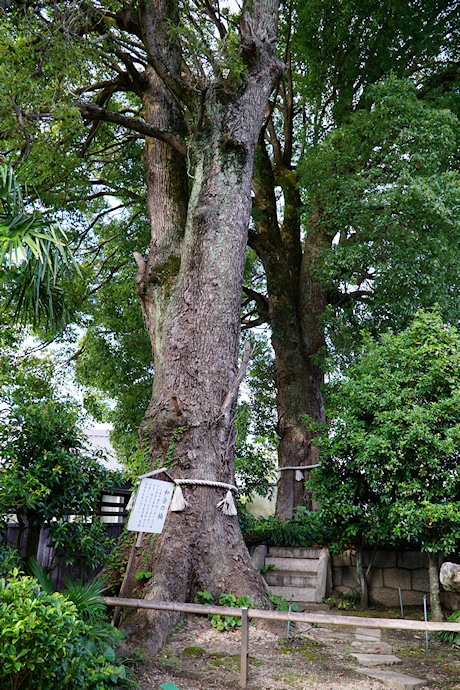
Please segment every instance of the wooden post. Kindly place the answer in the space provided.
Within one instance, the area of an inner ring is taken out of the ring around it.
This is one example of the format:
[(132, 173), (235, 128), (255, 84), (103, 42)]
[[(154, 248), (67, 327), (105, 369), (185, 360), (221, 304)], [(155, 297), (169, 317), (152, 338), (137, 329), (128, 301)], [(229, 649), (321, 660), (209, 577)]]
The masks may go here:
[(249, 633), (248, 606), (246, 606), (241, 608), (241, 648), (240, 671), (240, 688), (246, 688), (247, 684), (248, 667), (249, 651), (248, 652)]
[[(123, 598), (127, 588), (133, 565), (135, 557), (139, 548), (140, 548), (144, 536), (144, 532), (138, 532), (136, 540), (132, 548), (128, 561), (123, 581), (120, 590), (119, 597)], [(116, 605), (113, 615), (111, 623), (112, 627), (117, 627), (120, 615), (121, 607), (117, 606)]]

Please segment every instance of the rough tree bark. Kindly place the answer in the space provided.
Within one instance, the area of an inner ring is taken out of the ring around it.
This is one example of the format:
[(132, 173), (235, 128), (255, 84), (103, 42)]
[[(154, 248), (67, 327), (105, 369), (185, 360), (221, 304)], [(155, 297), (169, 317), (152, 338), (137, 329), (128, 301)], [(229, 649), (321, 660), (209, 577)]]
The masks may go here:
[[(184, 162), (160, 145), (147, 140), (145, 155), (152, 234), (149, 252), (145, 260), (138, 256), (137, 292), (140, 298), (154, 354), (155, 377), (152, 398), (141, 427), (141, 435), (153, 467), (159, 457), (164, 459), (175, 431), (174, 462), (168, 471), (175, 478), (202, 479), (234, 484), (233, 446), (234, 442), (233, 414), (236, 402), (242, 280), (250, 210), (254, 153), (270, 93), (283, 68), (274, 49), (277, 18), (277, 0), (255, 0), (247, 5), (240, 26), (246, 72), (239, 86), (217, 81), (203, 94), (203, 118), (191, 145), (194, 178), (189, 200), (186, 195)], [(222, 489), (193, 486), (184, 490), (189, 506), (182, 512), (169, 514), (162, 535), (146, 540), (139, 559), (153, 574), (142, 595), (148, 598), (185, 601), (198, 589), (249, 595), (257, 606), (267, 606), (263, 583), (252, 564), (235, 516), (225, 515), (216, 505), (224, 496)], [(123, 625), (130, 633), (145, 634), (145, 641), (152, 649), (160, 646), (177, 620), (176, 614), (141, 612), (126, 615)], [(170, 127), (174, 120), (173, 101), (166, 90), (166, 99), (156, 97), (156, 77), (152, 75), (152, 106), (149, 111), (152, 124)], [(175, 4), (156, 2), (156, 27), (172, 14)], [(165, 55), (166, 46), (157, 31), (156, 40)], [(162, 110), (164, 121), (156, 120)]]

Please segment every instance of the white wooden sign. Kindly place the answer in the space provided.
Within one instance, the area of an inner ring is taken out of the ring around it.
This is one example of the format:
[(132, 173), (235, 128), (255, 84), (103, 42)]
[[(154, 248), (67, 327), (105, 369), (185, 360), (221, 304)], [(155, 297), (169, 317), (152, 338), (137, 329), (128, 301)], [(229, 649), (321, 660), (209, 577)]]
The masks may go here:
[(132, 510), (128, 522), (127, 529), (131, 531), (154, 533), (161, 533), (163, 529), (164, 523), (171, 499), (174, 487), (173, 483), (153, 479), (143, 478), (140, 483)]

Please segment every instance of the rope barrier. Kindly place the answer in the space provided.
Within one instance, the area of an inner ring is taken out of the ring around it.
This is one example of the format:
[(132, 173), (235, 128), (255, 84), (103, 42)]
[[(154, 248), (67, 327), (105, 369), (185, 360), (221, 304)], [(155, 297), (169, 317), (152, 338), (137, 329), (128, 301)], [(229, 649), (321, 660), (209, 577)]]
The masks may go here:
[(291, 470), (295, 471), (295, 481), (301, 481), (305, 478), (303, 472), (316, 468), (320, 466), (319, 462), (318, 464), (306, 466), (297, 466), (277, 467), (277, 481), (279, 481), (281, 477), (281, 471)]
[(213, 488), (220, 488), (227, 489), (227, 493), (223, 499), (217, 503), (217, 507), (222, 509), (223, 514), (234, 516), (237, 515), (237, 511), (232, 494), (232, 490), (235, 494), (238, 490), (236, 486), (220, 482), (210, 480), (188, 479), (172, 479), (176, 485), (170, 509), (173, 512), (180, 512), (190, 505), (183, 496), (181, 485), (209, 486)]

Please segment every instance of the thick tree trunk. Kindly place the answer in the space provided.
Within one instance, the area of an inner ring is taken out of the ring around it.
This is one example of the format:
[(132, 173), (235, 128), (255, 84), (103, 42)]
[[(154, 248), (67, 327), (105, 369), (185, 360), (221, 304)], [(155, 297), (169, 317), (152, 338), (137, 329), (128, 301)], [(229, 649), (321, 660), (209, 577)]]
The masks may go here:
[[(291, 467), (307, 467), (318, 463), (318, 450), (314, 443), (315, 431), (307, 420), (307, 416), (314, 423), (324, 423), (325, 418), (321, 387), (323, 380), (322, 372), (315, 362), (315, 356), (324, 344), (324, 338), (318, 318), (324, 309), (324, 302), (313, 291), (310, 308), (301, 314), (299, 309), (282, 298), (278, 300), (278, 305), (284, 304), (284, 309), (272, 317), (273, 334), (272, 341), (276, 356), (275, 369), (275, 378), (277, 389), (278, 428), (280, 436), (278, 451), (278, 468)], [(296, 470), (281, 470), (278, 487), (276, 514), (281, 518), (291, 518), (295, 506), (304, 506), (311, 510), (316, 506), (310, 491), (305, 486), (305, 482), (309, 477), (308, 471), (302, 472), (304, 480), (296, 480)], [(283, 321), (290, 320), (294, 328), (283, 328)]]
[(439, 578), (438, 557), (438, 553), (430, 553), (428, 554), (429, 558), (429, 575), (430, 599), (431, 617), (433, 621), (437, 621), (439, 622), (444, 620), (444, 616), (442, 612), (440, 600), (440, 585)]
[[(150, 154), (148, 143), (146, 154), (152, 234), (149, 254), (144, 263), (140, 258), (137, 285), (154, 354), (155, 375), (152, 398), (141, 427), (141, 436), (150, 456), (150, 465), (170, 463), (169, 472), (173, 478), (207, 480), (234, 484), (234, 411), (236, 402), (241, 291), (247, 233), (251, 204), (251, 182), (255, 147), (271, 89), (282, 68), (268, 39), (275, 32), (277, 3), (267, 0), (254, 4), (253, 22), (242, 21), (243, 51), (249, 63), (245, 83), (235, 88), (221, 82), (208, 89), (202, 126), (193, 143), (194, 177), (190, 200), (184, 205), (183, 181), (187, 179), (182, 162), (167, 160), (163, 150)], [(227, 516), (217, 506), (227, 491), (215, 487), (190, 485), (183, 491), (189, 506), (182, 512), (169, 514), (162, 534), (146, 540), (138, 561), (153, 574), (143, 592), (143, 597), (186, 602), (197, 589), (250, 596), (257, 606), (267, 606), (262, 579), (253, 566), (242, 538), (236, 516)], [(132, 633), (145, 633), (144, 640), (152, 650), (161, 645), (177, 620), (177, 615), (154, 612), (127, 614), (122, 625)], [(165, 98), (163, 110), (170, 108)]]
[[(325, 307), (325, 299), (320, 285), (312, 276), (313, 263), (317, 256), (317, 239), (308, 238), (303, 252), (301, 247), (300, 216), (301, 199), (297, 187), (297, 177), (294, 171), (281, 168), (274, 171), (263, 141), (259, 141), (254, 180), (255, 203), (257, 207), (256, 232), (250, 236), (250, 244), (262, 261), (267, 279), (268, 303), (265, 316), (272, 329), (272, 343), (275, 353), (275, 380), (277, 392), (278, 431), (280, 438), (278, 449), (278, 466), (281, 470), (278, 486), (276, 514), (281, 518), (290, 518), (296, 506), (314, 507), (313, 497), (303, 481), (309, 478), (308, 471), (303, 472), (304, 480), (296, 481), (296, 470), (283, 470), (284, 467), (306, 467), (318, 463), (318, 451), (314, 444), (315, 430), (305, 419), (307, 415), (313, 423), (324, 423), (325, 415), (321, 388), (324, 377), (316, 359), (325, 349), (325, 338), (320, 319)], [(282, 187), (284, 198), (283, 224), (279, 226), (277, 218), (275, 188), (278, 184)]]

